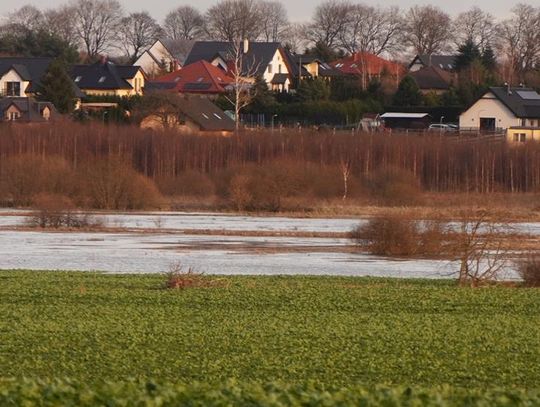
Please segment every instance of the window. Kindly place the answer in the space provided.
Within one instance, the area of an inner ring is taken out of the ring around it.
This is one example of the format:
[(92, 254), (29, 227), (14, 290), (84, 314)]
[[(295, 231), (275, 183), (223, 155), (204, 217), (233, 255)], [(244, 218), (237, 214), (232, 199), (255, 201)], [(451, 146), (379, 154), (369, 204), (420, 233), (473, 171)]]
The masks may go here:
[(79, 83), (81, 81), (82, 77), (83, 76), (77, 76), (74, 81), (74, 82)]
[(100, 83), (101, 83), (105, 82), (106, 78), (106, 76), (101, 76), (99, 80), (97, 81)]
[(282, 71), (282, 66), (280, 63), (278, 67), (278, 71), (281, 75)]
[(15, 121), (19, 119), (20, 117), (20, 112), (15, 111), (13, 112), (14, 111), (10, 112), (9, 111), (8, 120), (13, 121)]
[(17, 97), (21, 95), (20, 90), (21, 92), (21, 86), (20, 82), (6, 82), (6, 87), (5, 92), (6, 96), (17, 96)]
[(217, 119), (222, 120), (222, 118), (217, 114), (215, 113), (213, 114)]
[(526, 125), (526, 119), (521, 119), (521, 126), (525, 127)]
[(204, 113), (202, 113), (202, 115), (205, 119), (209, 119), (209, 116)]
[(268, 73), (271, 74), (273, 69), (271, 62), (268, 66)]
[(522, 133), (514, 133), (513, 137), (513, 141), (516, 142), (526, 142), (526, 134)]

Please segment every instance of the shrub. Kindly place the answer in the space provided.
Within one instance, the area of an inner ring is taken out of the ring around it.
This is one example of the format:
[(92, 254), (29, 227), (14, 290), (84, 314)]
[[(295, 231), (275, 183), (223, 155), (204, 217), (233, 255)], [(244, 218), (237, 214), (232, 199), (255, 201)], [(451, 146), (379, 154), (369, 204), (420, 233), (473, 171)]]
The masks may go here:
[(413, 173), (402, 169), (392, 168), (376, 170), (367, 180), (367, 186), (372, 196), (385, 205), (396, 206), (418, 204), (421, 200), (421, 192), (420, 183)]
[(168, 271), (166, 275), (165, 287), (169, 289), (184, 289), (192, 287), (198, 287), (205, 286), (206, 282), (203, 277), (203, 274), (196, 271), (191, 267), (186, 268), (180, 263), (175, 263), (170, 266)]
[(364, 225), (361, 225), (354, 229), (350, 236), (359, 242), (366, 245), (371, 253), (376, 255), (395, 256), (410, 256), (416, 254), (419, 246), (418, 242), (420, 236), (416, 222), (412, 220), (393, 216), (389, 216), (382, 218), (376, 218), (369, 221)]
[(525, 285), (529, 287), (540, 287), (540, 255), (536, 254), (531, 254), (525, 259), (518, 262), (518, 272), (520, 276), (523, 280)]
[(80, 177), (83, 181), (83, 188), (80, 194), (86, 205), (98, 209), (108, 209), (123, 210), (159, 208), (161, 201), (161, 194), (152, 180), (138, 173), (125, 161), (118, 157), (113, 157), (86, 164), (81, 171)]
[(75, 206), (71, 199), (65, 196), (52, 194), (43, 193), (36, 196), (34, 199), (33, 205), (36, 209), (35, 213), (30, 217), (29, 222), (30, 226), (34, 226), (44, 228), (54, 228), (67, 227), (72, 228), (93, 227), (104, 226), (101, 221), (87, 214), (74, 212)]

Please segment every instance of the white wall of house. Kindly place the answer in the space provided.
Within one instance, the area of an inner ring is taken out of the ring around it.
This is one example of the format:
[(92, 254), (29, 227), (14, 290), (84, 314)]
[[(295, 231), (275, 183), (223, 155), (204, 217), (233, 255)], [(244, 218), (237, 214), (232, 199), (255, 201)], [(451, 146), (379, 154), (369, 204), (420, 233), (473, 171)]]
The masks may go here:
[(9, 95), (14, 96), (23, 97), (27, 96), (25, 93), (25, 89), (29, 86), (30, 82), (28, 81), (24, 81), (14, 69), (12, 69), (9, 71), (0, 78), (0, 91), (3, 95), (7, 88), (7, 82), (20, 82), (20, 95)]
[(174, 58), (169, 52), (161, 41), (156, 41), (156, 43), (148, 50), (143, 53), (134, 64), (141, 67), (147, 75), (152, 76), (156, 75), (161, 73), (161, 69), (160, 65), (163, 61), (165, 64), (165, 70), (169, 72), (171, 65), (174, 65)]
[(508, 129), (509, 127), (521, 125), (521, 119), (517, 118), (507, 107), (490, 92), (488, 92), (467, 110), (460, 115), (459, 124), (461, 129), (480, 129), (480, 118), (495, 118), (496, 128), (501, 129)]
[[(266, 68), (263, 76), (266, 81), (270, 86), (272, 80), (275, 74), (283, 73), (284, 74), (290, 74), (286, 63), (280, 50), (278, 49), (274, 55), (271, 61)], [(287, 92), (290, 84), (288, 80), (284, 87)]]

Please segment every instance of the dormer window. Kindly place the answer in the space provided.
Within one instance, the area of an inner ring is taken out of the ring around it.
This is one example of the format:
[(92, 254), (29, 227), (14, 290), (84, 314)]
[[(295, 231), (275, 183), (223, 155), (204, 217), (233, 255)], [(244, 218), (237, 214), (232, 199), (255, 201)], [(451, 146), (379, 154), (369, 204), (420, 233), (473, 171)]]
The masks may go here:
[(101, 76), (99, 80), (97, 81), (100, 83), (104, 83), (106, 79), (106, 76)]
[(82, 76), (77, 76), (74, 81), (75, 83), (79, 83), (82, 79)]
[(209, 119), (209, 116), (207, 114), (203, 113), (202, 112), (202, 116), (206, 119)]

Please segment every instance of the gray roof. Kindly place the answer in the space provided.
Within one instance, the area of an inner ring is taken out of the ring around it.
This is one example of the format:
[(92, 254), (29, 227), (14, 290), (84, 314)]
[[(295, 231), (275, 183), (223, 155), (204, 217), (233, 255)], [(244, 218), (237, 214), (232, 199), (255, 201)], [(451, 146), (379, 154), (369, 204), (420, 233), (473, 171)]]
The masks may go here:
[(288, 75), (288, 74), (281, 73), (277, 73), (276, 75), (275, 73), (271, 81), (272, 84), (277, 84), (275, 85), (281, 84), (285, 84), (289, 76)]
[[(247, 72), (253, 67), (257, 68), (257, 74), (263, 74), (276, 52), (282, 45), (278, 42), (256, 42), (250, 41), (248, 51), (243, 58), (243, 72)], [(198, 41), (193, 46), (185, 62), (185, 66), (201, 60), (205, 60), (211, 62), (218, 55), (225, 59), (230, 55), (232, 56), (234, 52), (234, 45), (232, 42), (210, 41)]]
[(30, 82), (30, 86), (24, 91), (29, 92), (35, 92), (39, 87), (40, 81), (45, 74), (50, 64), (53, 60), (53, 58), (30, 57), (0, 57), (0, 76), (2, 76), (11, 70), (14, 69), (23, 80)]
[(199, 126), (204, 131), (233, 131), (235, 128), (235, 122), (213, 103), (208, 98), (202, 97), (191, 96), (180, 98), (177, 104), (179, 110)]
[(518, 88), (496, 87), (492, 87), (488, 90), (494, 94), (496, 98), (502, 102), (517, 118), (529, 118), (540, 119), (540, 95), (534, 89), (517, 87)]
[(105, 90), (112, 89), (132, 89), (132, 87), (126, 80), (133, 78), (139, 70), (140, 66), (122, 65), (116, 65), (107, 61), (105, 62), (99, 62), (89, 65), (76, 65), (72, 68), (71, 77), (80, 89), (101, 89)]
[(39, 102), (31, 98), (2, 98), (0, 101), (0, 113), (3, 118), (7, 109), (12, 105), (16, 106), (22, 116), (16, 121), (29, 122), (46, 122), (42, 115), (42, 112), (45, 107), (49, 107), (53, 113), (56, 111), (54, 105), (49, 102)]
[(420, 70), (408, 73), (415, 81), (420, 89), (425, 90), (435, 89), (438, 90), (448, 90), (452, 84), (453, 80), (452, 73), (434, 66), (429, 66), (420, 69)]
[(419, 62), (426, 67), (430, 66), (434, 66), (440, 69), (447, 70), (455, 70), (455, 63), (456, 55), (438, 55), (434, 54), (430, 55), (426, 54), (421, 54), (415, 56), (415, 57), (409, 66), (409, 68), (415, 63)]

